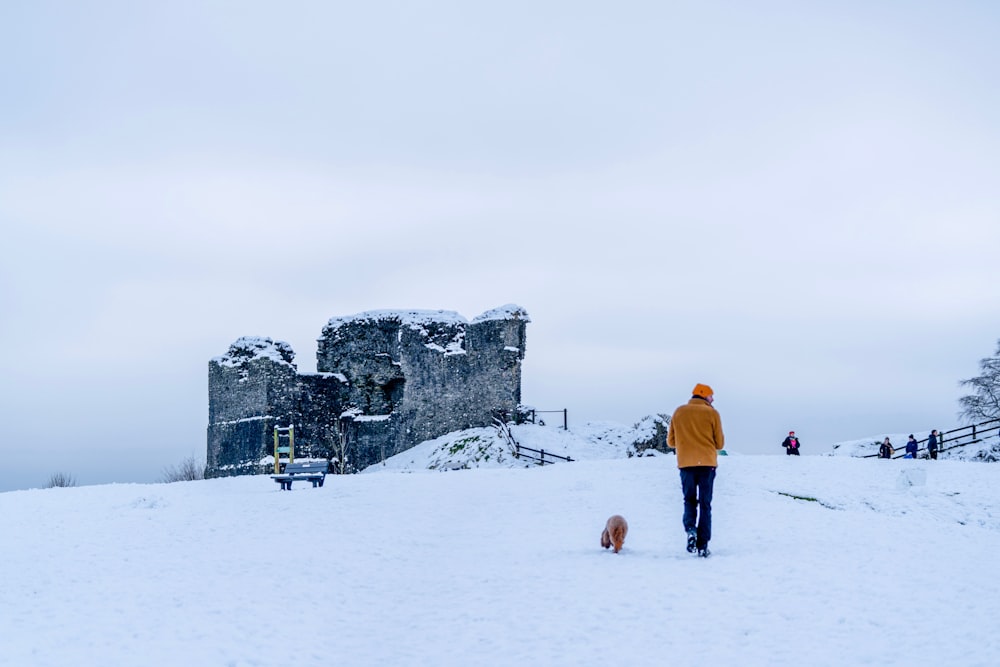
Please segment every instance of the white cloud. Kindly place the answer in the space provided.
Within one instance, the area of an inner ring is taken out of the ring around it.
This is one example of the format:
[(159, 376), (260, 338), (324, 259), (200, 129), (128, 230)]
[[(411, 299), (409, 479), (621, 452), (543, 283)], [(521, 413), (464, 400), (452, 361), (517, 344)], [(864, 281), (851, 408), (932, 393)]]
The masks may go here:
[[(489, 9), (436, 4), (416, 10), (301, 3), (292, 10), (249, 4), (237, 17), (211, 6), (105, 7), (105, 13), (24, 9), (9, 40), (0, 42), (0, 81), (18, 103), (0, 108), (0, 309), (0, 343), (7, 349), (0, 397), (17, 397), (19, 412), (72, 399), (74, 392), (45, 392), (63, 371), (74, 388), (96, 377), (109, 402), (148, 390), (144, 377), (171, 377), (157, 400), (179, 403), (204, 399), (204, 365), (240, 335), (266, 335), (291, 342), (305, 371), (314, 364), (315, 338), (329, 317), (382, 308), (449, 309), (470, 317), (500, 304), (518, 302), (531, 312), (525, 367), (525, 401), (574, 408), (573, 416), (628, 420), (671, 407), (693, 382), (716, 383), (739, 436), (755, 441), (786, 420), (825, 438), (854, 436), (852, 419), (953, 420), (958, 379), (969, 376), (1000, 334), (993, 251), (1000, 241), (995, 188), (1000, 142), (996, 121), (996, 12), (989, 7), (911, 10), (855, 4), (826, 8), (689, 8), (635, 2), (621, 8), (517, 4)], [(204, 439), (204, 411), (178, 415), (184, 454)], [(76, 430), (99, 444), (100, 418), (83, 409)], [(876, 386), (886, 399), (876, 410), (864, 398)]]

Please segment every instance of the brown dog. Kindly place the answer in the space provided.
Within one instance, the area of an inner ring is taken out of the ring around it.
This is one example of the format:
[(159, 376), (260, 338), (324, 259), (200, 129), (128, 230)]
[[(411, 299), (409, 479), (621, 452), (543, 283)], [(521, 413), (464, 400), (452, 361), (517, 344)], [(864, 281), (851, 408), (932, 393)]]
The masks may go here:
[(628, 525), (624, 517), (618, 515), (614, 515), (609, 518), (601, 535), (601, 546), (606, 549), (613, 545), (613, 549), (614, 553), (618, 553), (621, 549), (628, 530)]

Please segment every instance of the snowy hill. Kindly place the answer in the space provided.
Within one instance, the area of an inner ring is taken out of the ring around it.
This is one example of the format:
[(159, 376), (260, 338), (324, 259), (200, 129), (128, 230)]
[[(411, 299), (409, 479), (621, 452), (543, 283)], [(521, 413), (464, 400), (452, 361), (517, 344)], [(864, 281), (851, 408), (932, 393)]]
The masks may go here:
[[(242, 667), (281, 665), (751, 665), (996, 665), (1000, 646), (994, 623), (1000, 611), (1000, 583), (990, 575), (988, 556), (1000, 550), (1000, 466), (950, 461), (883, 461), (845, 457), (728, 456), (719, 460), (712, 558), (699, 560), (684, 552), (678, 477), (673, 456), (629, 457), (611, 442), (601, 458), (540, 467), (408, 472), (397, 458), (369, 474), (329, 477), (321, 489), (302, 485), (284, 493), (265, 475), (156, 485), (126, 484), (0, 493), (6, 573), (0, 619), (6, 635), (0, 665), (213, 665)], [(623, 551), (617, 555), (599, 548), (599, 533), (608, 515), (622, 513), (631, 526)], [(579, 443), (562, 450), (584, 459)]]
[[(525, 424), (512, 426), (511, 431), (517, 442), (524, 446), (580, 461), (585, 460), (627, 458), (640, 454), (648, 456), (659, 454), (649, 448), (656, 437), (658, 417), (648, 416), (631, 426), (613, 422), (592, 422), (566, 429)], [(364, 471), (391, 470), (443, 470), (468, 468), (531, 467), (533, 462), (514, 458), (511, 446), (492, 428), (480, 428), (451, 433), (421, 444)], [(829, 451), (815, 451), (809, 453), (851, 457), (869, 457), (877, 454), (879, 444), (884, 437), (889, 437), (898, 454), (902, 454), (908, 434), (889, 433), (835, 443)], [(942, 452), (939, 458), (966, 461), (993, 462), (1000, 460), (1000, 436), (993, 435), (976, 443)], [(776, 444), (775, 450), (783, 452)]]
[[(522, 446), (577, 461), (625, 458), (640, 454), (655, 455), (655, 451), (646, 449), (656, 437), (657, 418), (650, 416), (631, 426), (610, 422), (590, 422), (569, 430), (531, 424), (511, 425), (510, 430), (515, 441)], [(473, 468), (532, 467), (536, 464), (526, 459), (517, 459), (511, 443), (502, 437), (496, 428), (486, 427), (453, 432), (416, 446), (369, 468), (365, 472), (374, 472), (382, 469), (401, 470), (448, 470)]]

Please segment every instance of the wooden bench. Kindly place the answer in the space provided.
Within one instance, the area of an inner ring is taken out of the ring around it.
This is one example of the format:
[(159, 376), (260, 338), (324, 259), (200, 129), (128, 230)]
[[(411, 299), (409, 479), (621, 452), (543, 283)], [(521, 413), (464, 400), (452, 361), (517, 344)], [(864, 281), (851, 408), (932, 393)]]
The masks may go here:
[(314, 488), (323, 486), (328, 467), (328, 461), (308, 461), (306, 462), (293, 462), (286, 465), (283, 473), (271, 475), (271, 478), (281, 486), (281, 490), (291, 490), (292, 482), (298, 480), (311, 481)]

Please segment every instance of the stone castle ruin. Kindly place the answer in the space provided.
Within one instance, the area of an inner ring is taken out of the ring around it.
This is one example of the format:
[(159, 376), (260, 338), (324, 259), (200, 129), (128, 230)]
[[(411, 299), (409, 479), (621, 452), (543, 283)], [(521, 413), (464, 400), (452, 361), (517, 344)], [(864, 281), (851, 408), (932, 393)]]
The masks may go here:
[(530, 320), (524, 308), (511, 304), (484, 313), (470, 322), (452, 311), (374, 311), (329, 320), (318, 341), (316, 373), (298, 373), (289, 344), (260, 337), (243, 337), (232, 344), (226, 354), (209, 361), (209, 422), (207, 438), (207, 477), (259, 473), (273, 470), (274, 427), (294, 426), (295, 458), (327, 458), (339, 473), (359, 470), (399, 453), (419, 443), (453, 431), (490, 425), (495, 412), (514, 414), (521, 400), (521, 367), (525, 346), (525, 326)]

